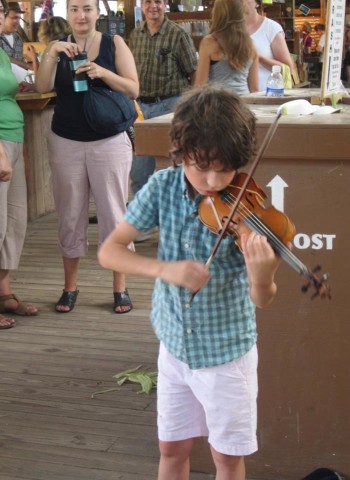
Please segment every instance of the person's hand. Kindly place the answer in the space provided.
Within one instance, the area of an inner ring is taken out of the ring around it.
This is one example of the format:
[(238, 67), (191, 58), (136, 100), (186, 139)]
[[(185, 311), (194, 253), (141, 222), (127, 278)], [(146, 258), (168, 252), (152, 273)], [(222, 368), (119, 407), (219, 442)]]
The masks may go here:
[(24, 81), (19, 83), (19, 92), (23, 93), (26, 92), (35, 92), (35, 85)]
[(53, 58), (58, 57), (58, 54), (61, 52), (65, 53), (69, 58), (73, 58), (74, 57), (83, 51), (83, 50), (78, 44), (70, 42), (53, 41), (49, 45), (46, 51), (45, 55), (48, 55)]
[(198, 291), (207, 283), (210, 278), (209, 272), (206, 266), (202, 263), (189, 260), (183, 260), (185, 261), (169, 262), (163, 262), (159, 278), (167, 283), (176, 285), (188, 289), (192, 292)]
[(252, 283), (260, 285), (266, 284), (273, 281), (275, 273), (281, 261), (280, 257), (276, 255), (265, 236), (261, 236), (253, 232), (249, 235), (243, 234), (241, 237), (241, 242), (242, 252), (245, 258), (246, 265), (249, 278)]
[(88, 61), (88, 62), (81, 63), (78, 67), (76, 71), (76, 74), (86, 73), (91, 80), (98, 78), (102, 78), (103, 77), (105, 72), (105, 68), (102, 67), (93, 62)]
[(11, 180), (12, 176), (12, 168), (8, 159), (4, 151), (1, 148), (0, 153), (0, 182), (7, 182)]
[(25, 57), (29, 62), (30, 63), (34, 64), (39, 61), (35, 50), (33, 46), (32, 45), (28, 45), (25, 53)]

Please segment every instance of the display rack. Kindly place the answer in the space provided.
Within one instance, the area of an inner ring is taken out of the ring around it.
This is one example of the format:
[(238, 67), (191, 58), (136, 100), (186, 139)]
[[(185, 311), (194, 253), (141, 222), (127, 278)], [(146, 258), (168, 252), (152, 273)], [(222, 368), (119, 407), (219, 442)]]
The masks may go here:
[(206, 10), (204, 11), (182, 12), (171, 12), (167, 13), (167, 17), (171, 20), (174, 21), (183, 27), (187, 32), (191, 34), (194, 44), (198, 52), (200, 42), (203, 37), (209, 33), (211, 14), (210, 10)]
[(299, 37), (295, 35), (296, 28), (295, 27), (295, 4), (294, 0), (285, 0), (285, 3), (281, 3), (263, 4), (263, 12), (265, 16), (274, 20), (279, 23), (282, 27), (284, 31), (287, 44), (290, 52), (297, 55), (299, 54)]
[(324, 23), (321, 18), (320, 9), (310, 9), (308, 15), (304, 15), (295, 7), (295, 0), (285, 0), (284, 3), (263, 4), (263, 13), (268, 17), (278, 22), (282, 27), (284, 31), (287, 44), (290, 52), (299, 56), (300, 52), (300, 42), (302, 26), (304, 22), (309, 22), (313, 28), (311, 35), (313, 39), (312, 49), (314, 50), (318, 40), (318, 36), (313, 27), (318, 23)]

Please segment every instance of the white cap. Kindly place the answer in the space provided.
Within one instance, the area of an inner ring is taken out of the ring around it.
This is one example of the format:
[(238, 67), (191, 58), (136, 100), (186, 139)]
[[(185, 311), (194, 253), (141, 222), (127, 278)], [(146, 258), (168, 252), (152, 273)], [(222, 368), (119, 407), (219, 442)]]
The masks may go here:
[(281, 66), (279, 65), (273, 65), (272, 68), (272, 72), (274, 73), (278, 73), (276, 72), (280, 73), (281, 71)]

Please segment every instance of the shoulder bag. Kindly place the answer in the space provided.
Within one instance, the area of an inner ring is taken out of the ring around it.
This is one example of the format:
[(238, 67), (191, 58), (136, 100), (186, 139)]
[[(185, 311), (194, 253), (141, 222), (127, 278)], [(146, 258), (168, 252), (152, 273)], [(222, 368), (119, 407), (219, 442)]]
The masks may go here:
[[(97, 133), (105, 135), (112, 136), (127, 130), (133, 125), (138, 115), (135, 109), (135, 102), (122, 92), (114, 91), (105, 87), (95, 86), (90, 84), (89, 89), (84, 95), (84, 101), (83, 105), (85, 117), (90, 127)], [(113, 38), (111, 36), (111, 46), (113, 57), (115, 49)]]
[(103, 87), (91, 86), (85, 94), (83, 107), (85, 116), (88, 124), (96, 133), (108, 135), (112, 136), (125, 131), (134, 124), (137, 117), (134, 101), (121, 92), (114, 91)]

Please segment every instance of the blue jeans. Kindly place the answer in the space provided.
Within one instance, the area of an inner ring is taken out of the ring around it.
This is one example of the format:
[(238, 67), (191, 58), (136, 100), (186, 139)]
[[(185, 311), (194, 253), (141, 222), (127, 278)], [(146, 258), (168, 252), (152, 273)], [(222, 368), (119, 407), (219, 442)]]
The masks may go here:
[[(130, 174), (131, 182), (131, 187), (134, 194), (142, 188), (147, 182), (149, 177), (154, 173), (156, 165), (155, 157), (149, 156), (138, 156), (134, 155)], [(153, 104), (147, 104), (139, 101), (139, 104), (145, 119), (149, 119), (173, 112), (175, 105), (179, 98), (179, 96), (173, 96)]]

